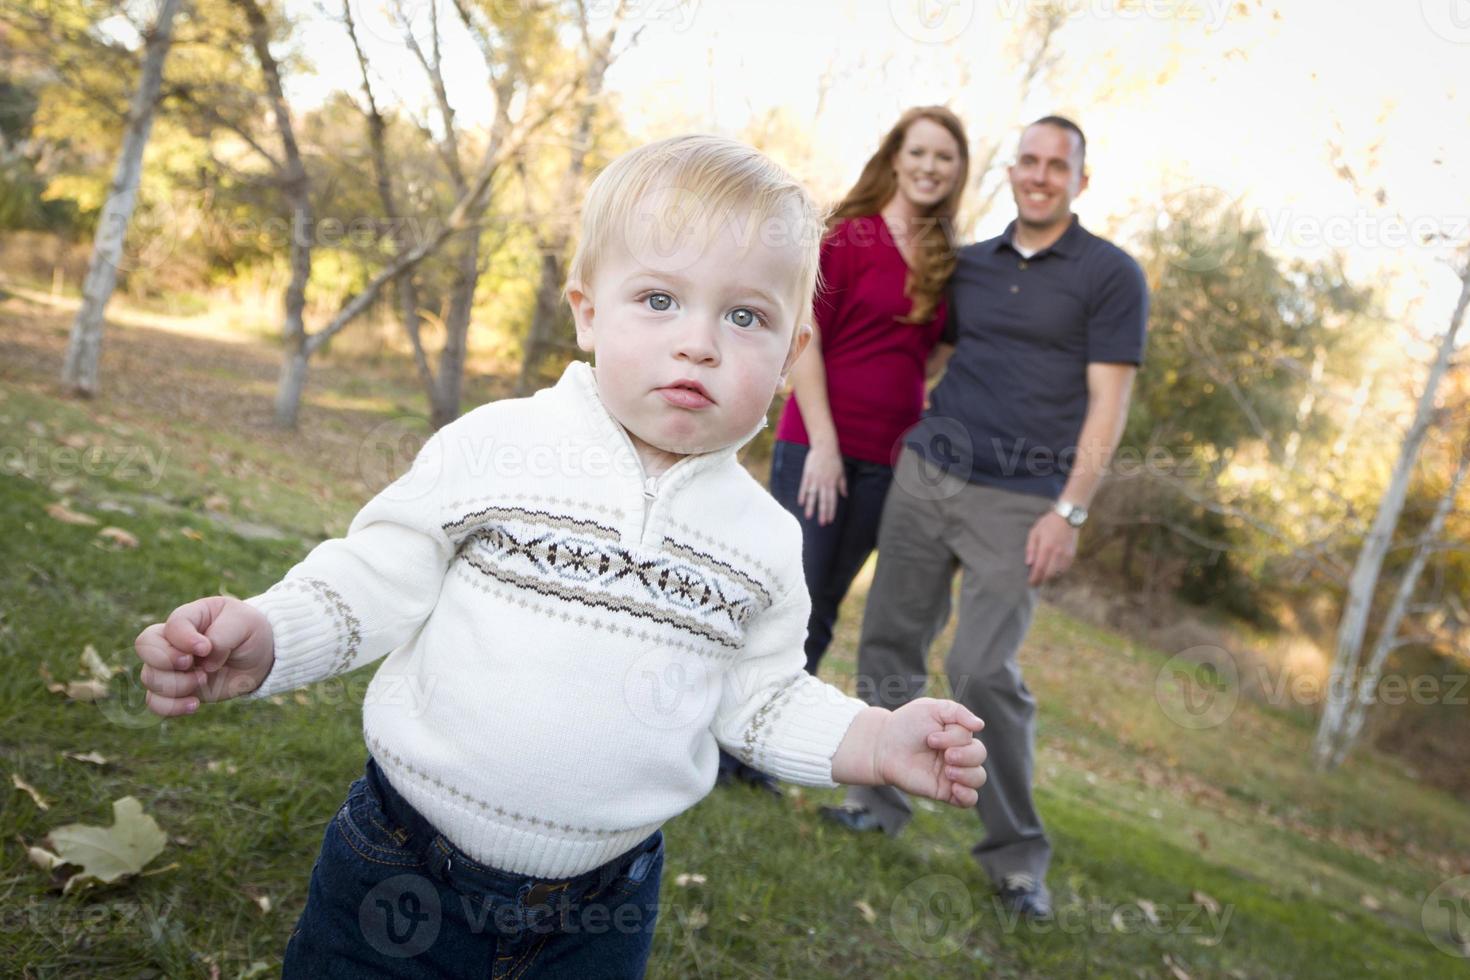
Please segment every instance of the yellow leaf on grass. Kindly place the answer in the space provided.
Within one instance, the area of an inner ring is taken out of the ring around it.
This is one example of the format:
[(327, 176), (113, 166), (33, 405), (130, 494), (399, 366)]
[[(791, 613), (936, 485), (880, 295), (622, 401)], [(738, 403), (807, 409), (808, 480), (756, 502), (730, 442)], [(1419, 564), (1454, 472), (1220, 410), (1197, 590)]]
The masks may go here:
[(110, 665), (105, 662), (92, 645), (88, 643), (85, 647), (80, 659), (83, 667), (94, 679), (107, 684), (115, 674), (123, 672), (123, 668)]
[(1219, 902), (1208, 894), (1198, 890), (1195, 890), (1190, 892), (1190, 901), (1195, 904), (1199, 905), (1212, 914), (1217, 914), (1221, 912), (1221, 906)]
[(93, 881), (108, 883), (139, 872), (165, 849), (166, 836), (153, 818), (144, 813), (140, 801), (128, 795), (113, 802), (114, 824), (108, 827), (79, 824), (69, 824), (51, 831), (47, 839), (61, 861), (79, 866), (81, 870), (67, 881), (62, 891), (67, 892)]
[(89, 515), (72, 511), (61, 502), (55, 502), (46, 506), (46, 513), (54, 519), (64, 523), (76, 525), (95, 525), (99, 523), (97, 519)]
[(866, 922), (871, 924), (877, 922), (877, 913), (869, 903), (863, 900), (859, 900), (854, 903), (854, 907), (858, 910)]
[(62, 754), (66, 757), (76, 761), (85, 762), (100, 766), (104, 766), (108, 764), (109, 760), (96, 751), (85, 753), (67, 752)]
[(105, 699), (109, 696), (109, 687), (106, 682), (93, 678), (84, 680), (77, 680), (69, 682), (65, 685), (64, 692), (66, 697), (71, 700), (86, 703), (93, 703)]
[(38, 808), (42, 811), (48, 810), (50, 805), (38, 791), (34, 787), (24, 780), (16, 773), (11, 774), (13, 784), (15, 788), (28, 794)]
[(112, 540), (121, 547), (130, 549), (138, 547), (140, 542), (136, 536), (125, 530), (117, 527), (109, 526), (98, 532), (98, 536)]
[(178, 532), (183, 536), (196, 542), (204, 540), (204, 536), (201, 532), (189, 527), (181, 527)]
[(27, 856), (32, 864), (44, 871), (51, 871), (65, 863), (60, 856), (37, 846), (27, 847)]

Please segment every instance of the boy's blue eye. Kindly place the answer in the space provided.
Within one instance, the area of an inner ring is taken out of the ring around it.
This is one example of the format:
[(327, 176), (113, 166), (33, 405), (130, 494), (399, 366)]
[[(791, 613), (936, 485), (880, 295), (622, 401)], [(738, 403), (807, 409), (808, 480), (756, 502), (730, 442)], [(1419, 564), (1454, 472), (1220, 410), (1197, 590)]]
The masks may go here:
[(738, 308), (731, 312), (732, 318), (737, 318), (735, 321), (737, 326), (744, 328), (758, 326), (763, 322), (763, 318), (756, 312), (748, 308)]
[(672, 303), (672, 299), (667, 293), (653, 293), (646, 297), (646, 300), (655, 311), (662, 312), (666, 311), (671, 308)]

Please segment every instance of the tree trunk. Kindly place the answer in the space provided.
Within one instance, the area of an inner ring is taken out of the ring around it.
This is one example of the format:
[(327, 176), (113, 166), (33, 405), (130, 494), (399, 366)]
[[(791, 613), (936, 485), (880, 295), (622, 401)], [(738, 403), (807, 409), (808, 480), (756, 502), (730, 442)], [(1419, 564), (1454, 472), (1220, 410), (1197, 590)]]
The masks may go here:
[[(517, 381), (516, 394), (521, 397), (530, 394), (535, 388), (542, 358), (555, 342), (558, 325), (565, 322), (562, 312), (561, 293), (564, 280), (564, 263), (570, 231), (565, 222), (559, 221), (547, 236), (537, 236), (542, 257), (541, 273), (532, 320), (523, 349), (521, 370)], [(552, 213), (559, 215), (574, 214), (581, 195), (582, 180), (596, 112), (606, 72), (612, 60), (611, 51), (617, 29), (615, 25), (594, 44), (589, 46), (589, 61), (586, 75), (587, 95), (579, 110), (569, 163), (560, 183)]]
[(1369, 662), (1357, 687), (1357, 696), (1352, 699), (1330, 761), (1332, 767), (1340, 766), (1360, 736), (1369, 703), (1376, 692), (1387, 657), (1398, 644), (1398, 631), (1422, 572), (1439, 539), (1470, 465), (1470, 436), (1463, 444), (1457, 469), (1439, 502), (1428, 526), (1421, 537), (1409, 564), (1402, 575), (1392, 603), (1376, 638)]
[(1433, 420), (1438, 387), (1447, 372), (1470, 297), (1470, 256), (1461, 272), (1462, 288), (1448, 328), (1441, 339), (1436, 357), (1429, 370), (1412, 423), (1406, 435), (1388, 485), (1357, 558), (1349, 583), (1344, 610), (1340, 621), (1335, 654), (1322, 715), (1313, 743), (1314, 765), (1326, 769), (1331, 763), (1334, 746), (1341, 737), (1359, 666), (1366, 627), (1384, 558), (1391, 543), (1405, 500), (1412, 472)]
[(145, 39), (144, 59), (139, 84), (129, 112), (128, 124), (111, 186), (98, 223), (91, 259), (82, 294), (82, 303), (73, 324), (61, 376), (62, 384), (72, 393), (88, 398), (97, 394), (104, 312), (116, 285), (117, 270), (122, 257), (126, 234), (136, 203), (144, 150), (148, 141), (156, 109), (165, 61), (171, 45), (173, 23), (183, 0), (162, 0), (155, 24)]
[(308, 369), (308, 355), (304, 349), (304, 336), (298, 338), (294, 347), (288, 346), (279, 376), (275, 406), (275, 417), (279, 425), (294, 429), (298, 421), (299, 407)]
[(465, 242), (458, 260), (454, 284), (451, 293), (450, 309), (445, 321), (446, 339), (440, 354), (438, 372), (431, 390), (431, 425), (436, 431), (456, 419), (459, 414), (467, 346), (467, 333), (473, 308), (473, 302), (480, 273), (480, 230), (476, 228), (465, 236)]
[(281, 375), (283, 380), (290, 379), (290, 385), (277, 392), (275, 420), (280, 427), (294, 428), (298, 417), (299, 403), (305, 381), (306, 363), (293, 363), (302, 353), (306, 331), (304, 321), (305, 293), (310, 276), (314, 221), (311, 204), (309, 180), (296, 138), (277, 63), (270, 49), (270, 26), (257, 0), (234, 0), (249, 22), (252, 48), (260, 64), (272, 113), (283, 151), (281, 184), (291, 212), (290, 277), (285, 291), (282, 333), (286, 351)]
[(517, 396), (528, 396), (538, 385), (541, 362), (554, 341), (561, 312), (561, 290), (564, 274), (561, 254), (549, 246), (542, 254), (541, 272), (532, 319), (523, 349), (522, 363), (516, 387)]

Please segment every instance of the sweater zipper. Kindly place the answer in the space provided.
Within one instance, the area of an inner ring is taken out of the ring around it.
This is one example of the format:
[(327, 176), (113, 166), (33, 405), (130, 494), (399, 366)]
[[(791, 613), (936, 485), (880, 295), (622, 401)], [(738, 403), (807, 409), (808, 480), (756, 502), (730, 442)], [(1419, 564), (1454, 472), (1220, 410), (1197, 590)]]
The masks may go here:
[(640, 527), (639, 546), (643, 546), (652, 506), (657, 494), (658, 477), (645, 477), (643, 491), (643, 520)]

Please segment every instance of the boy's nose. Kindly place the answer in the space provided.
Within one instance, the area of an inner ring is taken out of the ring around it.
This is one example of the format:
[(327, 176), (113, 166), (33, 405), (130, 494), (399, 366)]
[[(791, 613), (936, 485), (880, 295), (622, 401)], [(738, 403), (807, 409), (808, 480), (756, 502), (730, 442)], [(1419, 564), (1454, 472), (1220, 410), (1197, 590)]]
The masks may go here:
[(695, 363), (713, 366), (719, 362), (719, 351), (715, 336), (715, 329), (701, 322), (695, 322), (682, 332), (677, 340), (674, 352), (675, 357)]

